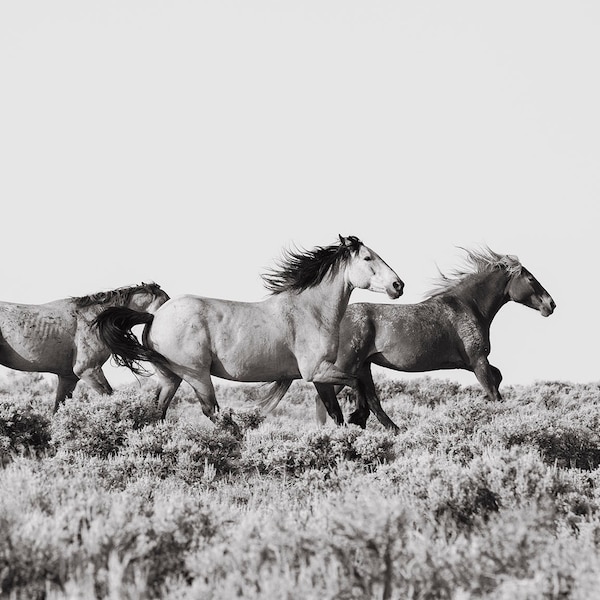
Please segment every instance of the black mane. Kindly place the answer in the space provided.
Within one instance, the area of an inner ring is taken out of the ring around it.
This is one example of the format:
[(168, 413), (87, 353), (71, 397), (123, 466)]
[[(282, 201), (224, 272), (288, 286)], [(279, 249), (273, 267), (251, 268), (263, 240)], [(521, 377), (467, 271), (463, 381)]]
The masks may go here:
[(145, 291), (156, 295), (161, 289), (159, 285), (155, 283), (142, 283), (139, 285), (127, 286), (104, 292), (100, 292), (80, 297), (73, 298), (78, 308), (82, 308), (96, 304), (106, 304), (112, 302), (119, 304), (126, 304), (134, 293)]
[(362, 242), (354, 236), (349, 236), (350, 245), (342, 244), (336, 244), (325, 247), (317, 247), (311, 251), (297, 250), (284, 250), (283, 257), (276, 267), (261, 275), (266, 288), (274, 294), (289, 291), (300, 292), (321, 283), (327, 274), (337, 272), (341, 263), (347, 260), (354, 251), (358, 250)]

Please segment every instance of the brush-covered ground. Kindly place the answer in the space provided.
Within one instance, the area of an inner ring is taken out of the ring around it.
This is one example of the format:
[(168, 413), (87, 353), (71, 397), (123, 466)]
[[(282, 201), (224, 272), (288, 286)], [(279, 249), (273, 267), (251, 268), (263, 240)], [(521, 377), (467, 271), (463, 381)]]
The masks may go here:
[(261, 389), (254, 386), (228, 386), (217, 389), (222, 410), (215, 426), (204, 418), (185, 388), (180, 391), (165, 423), (160, 421), (153, 405), (152, 380), (121, 390), (110, 398), (95, 396), (83, 384), (59, 412), (52, 417), (53, 388), (39, 376), (14, 375), (0, 386), (0, 593), (3, 598), (92, 599), (334, 599), (487, 598), (502, 599), (573, 598), (587, 600), (600, 597), (600, 383), (581, 385), (545, 381), (526, 387), (503, 386), (503, 403), (487, 403), (480, 389), (426, 378), (405, 382), (382, 378), (378, 382), (384, 407), (402, 431), (392, 436), (371, 417), (366, 430), (315, 426), (312, 388), (297, 382), (275, 412), (263, 420), (251, 403)]

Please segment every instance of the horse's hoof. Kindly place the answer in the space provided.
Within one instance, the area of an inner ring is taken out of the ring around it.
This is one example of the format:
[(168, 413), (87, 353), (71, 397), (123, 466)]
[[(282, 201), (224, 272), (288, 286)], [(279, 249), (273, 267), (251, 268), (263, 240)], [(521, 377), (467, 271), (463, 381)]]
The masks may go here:
[(366, 425), (368, 417), (363, 417), (362, 415), (354, 413), (351, 413), (347, 421), (351, 424), (357, 425), (363, 429), (366, 429)]

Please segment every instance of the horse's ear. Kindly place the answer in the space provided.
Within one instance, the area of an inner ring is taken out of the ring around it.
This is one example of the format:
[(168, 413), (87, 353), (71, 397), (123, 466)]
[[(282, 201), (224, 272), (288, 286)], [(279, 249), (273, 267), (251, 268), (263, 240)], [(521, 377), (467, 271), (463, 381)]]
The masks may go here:
[(341, 245), (349, 248), (354, 251), (358, 250), (362, 243), (356, 236), (352, 236), (344, 237), (339, 235)]

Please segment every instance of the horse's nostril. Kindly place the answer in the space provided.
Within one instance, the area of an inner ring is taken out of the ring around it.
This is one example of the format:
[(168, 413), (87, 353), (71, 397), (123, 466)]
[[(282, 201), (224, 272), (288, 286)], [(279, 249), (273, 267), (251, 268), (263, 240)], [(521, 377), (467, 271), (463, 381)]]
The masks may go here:
[(398, 280), (393, 283), (393, 286), (395, 290), (401, 292), (404, 286), (403, 282), (402, 282)]

